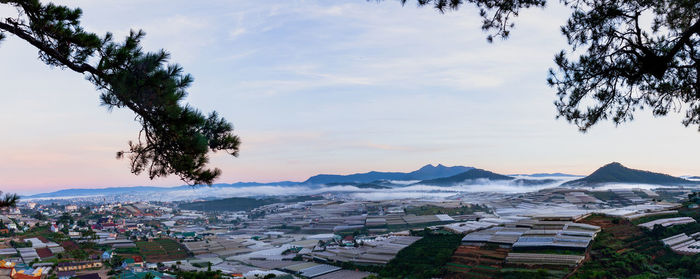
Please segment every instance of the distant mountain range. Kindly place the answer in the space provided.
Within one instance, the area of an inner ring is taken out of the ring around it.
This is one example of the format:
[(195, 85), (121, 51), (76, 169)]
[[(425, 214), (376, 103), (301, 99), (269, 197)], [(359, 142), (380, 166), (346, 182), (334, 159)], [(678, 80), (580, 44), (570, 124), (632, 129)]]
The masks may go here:
[(400, 181), (421, 180), (425, 180), (451, 176), (473, 169), (473, 167), (457, 166), (449, 167), (439, 164), (436, 166), (429, 164), (415, 171), (406, 173), (404, 172), (381, 172), (373, 171), (365, 173), (361, 173), (346, 175), (322, 174), (310, 177), (310, 178), (302, 183), (307, 184), (317, 184), (340, 183), (364, 183), (382, 180), (396, 180)]
[(537, 185), (550, 184), (555, 182), (558, 180), (550, 179), (518, 179), (514, 177), (495, 173), (481, 169), (475, 169), (477, 168), (452, 176), (434, 179), (424, 180), (415, 184), (418, 184), (440, 186), (465, 185), (482, 183), (486, 180), (491, 181), (511, 181), (515, 184), (520, 185)]
[(613, 162), (598, 169), (590, 175), (580, 179), (570, 181), (562, 184), (562, 186), (587, 187), (594, 187), (606, 184), (618, 183), (629, 184), (646, 184), (666, 186), (683, 186), (698, 185), (698, 182), (691, 181), (686, 179), (665, 174), (633, 169), (628, 168), (617, 162)]
[[(477, 168), (464, 166), (445, 166), (441, 164), (435, 165), (430, 164), (410, 172), (383, 172), (375, 171), (345, 175), (329, 174), (324, 174), (313, 176), (303, 182), (284, 181), (267, 183), (249, 182), (241, 182), (229, 184), (223, 183), (215, 184), (210, 188), (199, 189), (204, 191), (197, 191), (190, 198), (202, 198), (217, 192), (216, 188), (237, 188), (263, 186), (273, 186), (290, 187), (294, 186), (307, 187), (313, 189), (336, 186), (351, 186), (367, 189), (386, 189), (419, 184), (425, 185), (444, 186), (477, 184), (498, 181), (505, 182), (509, 184), (526, 186), (552, 184), (575, 177), (581, 177), (575, 175), (559, 173), (546, 173), (507, 175), (500, 174)], [(700, 185), (699, 182), (663, 174), (626, 168), (618, 163), (611, 163), (600, 168), (590, 175), (582, 178), (563, 183), (561, 186), (574, 187), (593, 187), (611, 183), (647, 184), (669, 186)], [(102, 196), (135, 194), (140, 195), (155, 193), (161, 196), (168, 196), (170, 191), (192, 190), (192, 186), (184, 185), (183, 186), (167, 187), (142, 186), (83, 189), (68, 189), (22, 197), (23, 199), (76, 197), (83, 196)], [(239, 193), (242, 191), (228, 191), (232, 193)]]
[[(181, 186), (167, 187), (143, 186), (111, 187), (106, 188), (66, 189), (53, 192), (37, 194), (25, 197), (26, 198), (44, 198), (61, 197), (82, 196), (105, 195), (127, 194), (131, 193), (150, 192), (165, 192), (179, 190), (185, 190), (192, 189), (192, 186), (186, 185)], [(250, 182), (239, 182), (230, 184), (222, 183), (212, 185), (212, 187), (216, 187), (225, 188), (230, 187), (234, 188), (256, 186), (290, 186), (297, 185), (299, 182), (285, 181), (279, 182), (264, 183)]]

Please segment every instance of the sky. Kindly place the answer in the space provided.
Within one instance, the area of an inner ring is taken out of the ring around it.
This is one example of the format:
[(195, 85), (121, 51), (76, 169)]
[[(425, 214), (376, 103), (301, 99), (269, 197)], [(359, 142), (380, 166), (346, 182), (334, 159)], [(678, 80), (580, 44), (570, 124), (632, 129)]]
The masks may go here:
[[(235, 125), (235, 133), (243, 139), (239, 158), (215, 153), (210, 164), (224, 171), (218, 182), (302, 180), (319, 173), (352, 173), (370, 171), (412, 171), (428, 163), (473, 166), (501, 173), (563, 172), (586, 175), (606, 163), (617, 161), (630, 167), (681, 175), (700, 175), (699, 129), (681, 125), (681, 114), (655, 119), (648, 110), (637, 113), (635, 121), (618, 126), (603, 122), (584, 134), (562, 119), (555, 119), (555, 91), (546, 84), (547, 70), (554, 66), (553, 55), (567, 46), (559, 28), (571, 12), (555, 2), (547, 8), (524, 11), (515, 21), (516, 26), (508, 40), (488, 43), (476, 10), (468, 8), (442, 14), (429, 7), (417, 7), (413, 1), (402, 7), (398, 1), (331, 0), (207, 1), (206, 5), (192, 0), (55, 1), (60, 4), (82, 8), (85, 29), (101, 34), (110, 31), (122, 39), (130, 29), (142, 29), (148, 34), (143, 42), (145, 50), (168, 49), (173, 60), (196, 78), (186, 101), (206, 113), (215, 110)], [(0, 43), (0, 191), (27, 193), (44, 192), (67, 188), (146, 185), (168, 186), (183, 185), (176, 176), (155, 180), (129, 173), (128, 161), (115, 159), (115, 152), (126, 148), (128, 141), (136, 138), (139, 128), (130, 110), (108, 110), (99, 104), (99, 93), (80, 73), (48, 67), (37, 59), (37, 51), (22, 40), (11, 36)], [(15, 15), (15, 11), (1, 6), (0, 17)]]

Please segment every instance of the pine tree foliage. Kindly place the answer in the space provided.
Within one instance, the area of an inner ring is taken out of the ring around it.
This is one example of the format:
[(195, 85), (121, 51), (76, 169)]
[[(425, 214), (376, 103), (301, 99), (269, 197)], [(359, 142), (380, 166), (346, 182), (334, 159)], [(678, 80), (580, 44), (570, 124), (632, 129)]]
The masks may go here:
[[(560, 28), (570, 47), (555, 55), (556, 68), (549, 71), (548, 84), (557, 90), (556, 105), (558, 116), (578, 126), (581, 131), (586, 131), (601, 120), (612, 120), (616, 125), (633, 119), (635, 110), (649, 108), (656, 117), (666, 115), (671, 111), (685, 112), (684, 125), (700, 125), (700, 49), (700, 1), (694, 0), (560, 0), (572, 11), (570, 19)], [(432, 6), (441, 12), (454, 10), (469, 4), (478, 8), (483, 19), (482, 29), (489, 32), (487, 39), (491, 42), (494, 37), (507, 38), (514, 26), (512, 21), (522, 9), (547, 6), (547, 0), (417, 0), (418, 6)], [(400, 0), (404, 5), (409, 0)]]
[(0, 209), (2, 209), (16, 206), (16, 205), (19, 200), (19, 196), (15, 194), (8, 194), (2, 195), (3, 191), (0, 191)]
[(48, 65), (60, 68), (66, 68), (82, 74), (101, 92), (100, 99), (108, 109), (127, 108), (136, 114), (135, 120), (142, 126), (137, 139), (128, 143), (128, 150), (117, 152), (117, 158), (126, 157), (130, 159), (131, 172), (135, 174), (147, 173), (151, 179), (174, 174), (190, 185), (211, 184), (221, 173), (220, 169), (208, 168), (209, 152), (223, 151), (234, 156), (238, 155), (240, 140), (233, 132), (233, 126), (214, 112), (206, 115), (183, 102), (193, 78), (178, 65), (168, 63), (170, 57), (167, 51), (143, 52), (140, 43), (146, 33), (132, 30), (123, 42), (116, 42), (111, 33), (101, 36), (84, 30), (80, 24), (81, 10), (50, 3), (44, 4), (37, 0), (0, 0), (0, 5), (9, 5), (17, 9), (17, 17), (0, 19), (0, 40), (12, 34), (39, 49), (39, 59)]

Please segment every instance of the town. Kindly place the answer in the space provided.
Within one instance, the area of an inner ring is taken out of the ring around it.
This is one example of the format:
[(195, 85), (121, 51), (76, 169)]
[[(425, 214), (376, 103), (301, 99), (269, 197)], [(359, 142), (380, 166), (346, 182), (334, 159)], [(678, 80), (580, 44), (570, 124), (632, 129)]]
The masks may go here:
[(506, 275), (530, 277), (538, 274), (548, 278), (562, 278), (585, 270), (600, 241), (623, 240), (638, 233), (657, 236), (652, 247), (665, 247), (679, 255), (694, 255), (700, 252), (700, 232), (696, 221), (700, 214), (698, 194), (685, 188), (589, 190), (552, 188), (519, 194), (464, 193), (442, 200), (412, 199), (369, 201), (348, 199), (344, 193), (327, 193), (265, 202), (261, 199), (247, 198), (248, 202), (261, 202), (247, 210), (228, 210), (220, 204), (242, 204), (245, 198), (236, 198), (236, 203), (226, 200), (114, 202), (101, 202), (97, 199), (21, 201), (17, 207), (5, 209), (0, 219), (0, 278), (319, 278), (425, 278), (445, 275), (449, 278), (496, 278)]

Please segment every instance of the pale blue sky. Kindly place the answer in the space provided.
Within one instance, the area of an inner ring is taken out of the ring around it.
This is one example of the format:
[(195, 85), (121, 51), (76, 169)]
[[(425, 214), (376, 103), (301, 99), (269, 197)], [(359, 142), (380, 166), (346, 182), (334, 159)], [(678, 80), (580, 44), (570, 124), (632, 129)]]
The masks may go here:
[[(487, 44), (476, 10), (466, 9), (442, 15), (430, 8), (416, 8), (413, 2), (402, 8), (397, 1), (332, 0), (324, 1), (207, 1), (207, 5), (197, 1), (57, 1), (84, 9), (83, 25), (89, 30), (101, 33), (112, 31), (121, 39), (130, 28), (146, 30), (145, 49), (166, 48), (174, 59), (196, 78), (187, 101), (206, 112), (216, 110), (234, 124), (243, 141), (240, 158), (216, 155), (212, 163), (224, 171), (219, 182), (301, 180), (318, 173), (349, 173), (376, 170), (409, 171), (428, 163), (475, 166), (502, 173), (561, 172), (585, 174), (610, 161), (619, 161), (631, 167), (664, 171), (675, 175), (700, 174), (700, 150), (695, 147), (700, 139), (696, 127), (683, 128), (678, 115), (656, 119), (643, 110), (636, 121), (617, 127), (605, 122), (584, 135), (563, 120), (555, 120), (554, 91), (545, 84), (547, 69), (553, 66), (552, 56), (566, 44), (558, 29), (568, 16), (568, 11), (557, 6), (523, 12), (509, 40)], [(139, 129), (129, 111), (119, 110), (109, 113), (99, 105), (98, 93), (80, 74), (49, 68), (36, 59), (36, 50), (13, 36), (0, 43), (0, 119), (4, 127), (0, 145), (0, 190), (30, 192), (58, 189), (70, 186), (181, 185), (176, 177), (151, 181), (147, 177), (130, 175), (127, 161), (113, 159), (116, 151), (124, 148), (128, 140), (135, 138)], [(12, 15), (14, 11), (0, 8), (0, 16)]]

